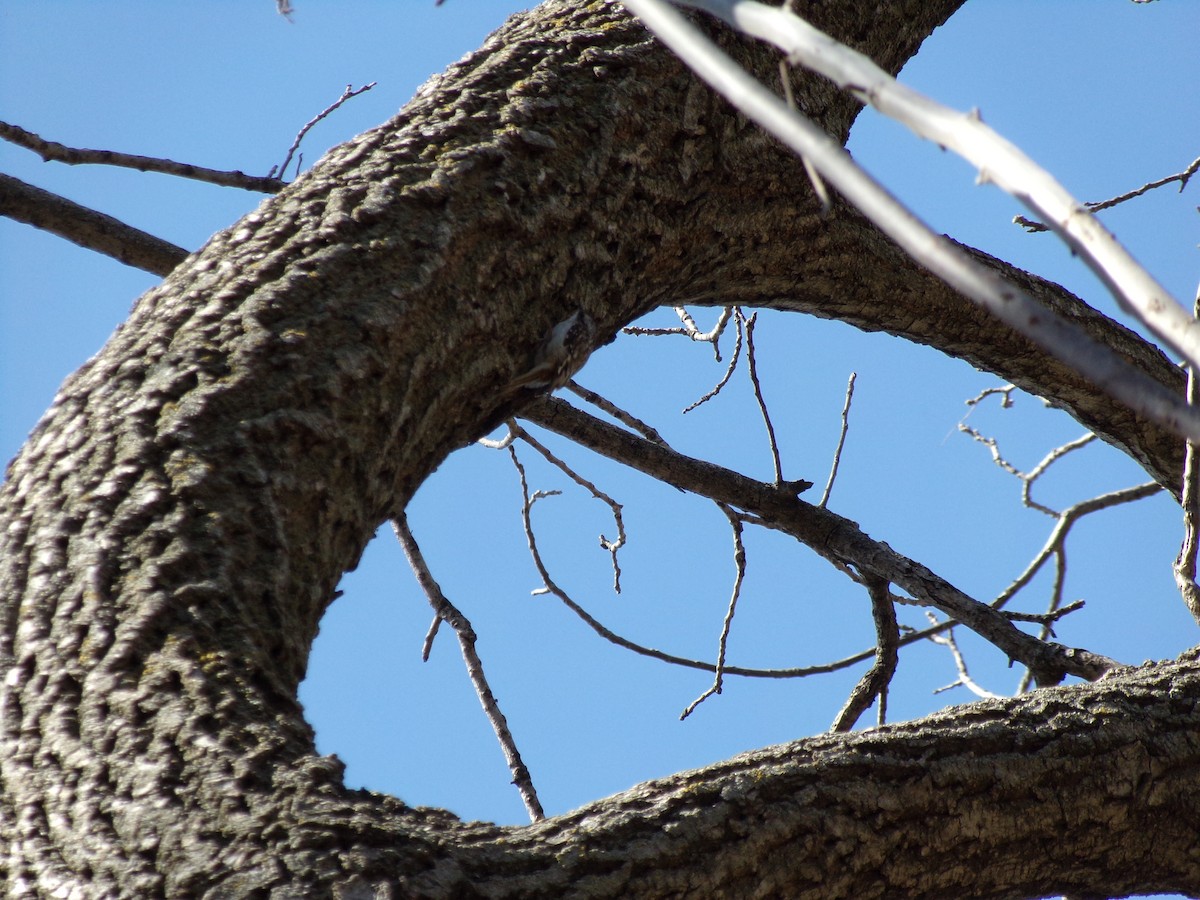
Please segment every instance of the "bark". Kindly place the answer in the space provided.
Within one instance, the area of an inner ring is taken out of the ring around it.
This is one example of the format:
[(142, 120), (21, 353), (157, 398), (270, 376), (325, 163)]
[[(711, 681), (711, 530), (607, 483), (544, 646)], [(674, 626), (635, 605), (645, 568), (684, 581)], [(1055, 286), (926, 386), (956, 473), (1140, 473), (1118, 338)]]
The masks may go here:
[[(430, 82), (397, 118), (341, 147), (271, 201), (187, 259), (141, 301), (107, 346), (65, 384), (0, 487), (0, 667), (0, 826), (4, 885), (12, 895), (101, 897), (712, 896), (1019, 896), (1065, 890), (1087, 897), (1200, 886), (1190, 824), (1197, 820), (1197, 669), (1193, 658), (1014, 700), (974, 705), (915, 724), (776, 747), (649, 785), (530, 828), (498, 828), (343, 787), (338, 761), (318, 756), (295, 696), (321, 614), (380, 522), (397, 512), (439, 462), (514, 410), (504, 391), (551, 325), (582, 307), (599, 323), (599, 341), (650, 307), (692, 297), (802, 309), (921, 339), (1037, 387), (1166, 479), (1178, 462), (1148, 426), (1111, 407), (903, 261), (854, 214), (823, 219), (794, 162), (711, 96), (613, 4), (552, 2), (511, 22), (481, 50)], [(895, 72), (958, 1), (878, 3), (861, 0), (811, 7), (815, 22)], [(810, 78), (797, 84), (799, 103), (844, 140), (856, 107), (825, 83)], [(1092, 326), (1170, 384), (1161, 356), (1098, 316)], [(732, 51), (769, 74), (773, 55), (723, 36)]]

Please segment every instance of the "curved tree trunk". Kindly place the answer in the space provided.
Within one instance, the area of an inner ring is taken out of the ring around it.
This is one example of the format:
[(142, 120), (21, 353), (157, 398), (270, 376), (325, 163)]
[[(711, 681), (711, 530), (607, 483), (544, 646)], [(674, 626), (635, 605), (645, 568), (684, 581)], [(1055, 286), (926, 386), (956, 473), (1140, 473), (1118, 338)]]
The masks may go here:
[[(1147, 668), (1092, 685), (968, 707), (907, 726), (777, 747), (635, 790), (531, 828), (488, 827), (343, 786), (338, 762), (318, 756), (295, 696), (319, 620), (342, 573), (441, 460), (513, 411), (503, 386), (524, 368), (546, 329), (581, 307), (600, 323), (600, 341), (649, 308), (687, 296), (799, 309), (909, 336), (987, 366), (1069, 409), (1170, 484), (1180, 463), (1173, 443), (998, 329), (906, 261), (851, 211), (823, 220), (793, 160), (708, 93), (614, 4), (555, 1), (511, 22), (479, 51), (429, 84), (396, 119), (337, 149), (288, 189), (192, 256), (144, 298), (102, 352), (65, 384), (0, 488), (0, 661), (4, 676), (0, 708), (0, 872), (12, 896), (243, 897), (814, 895), (1008, 896), (1068, 890), (1083, 896), (1200, 885), (1191, 824), (1197, 821), (1198, 676), (1191, 662)], [(891, 3), (812, 3), (814, 22), (895, 72), (959, 1)], [(820, 79), (800, 79), (798, 102), (844, 140), (857, 108)], [(1178, 376), (1161, 355), (1069, 297), (1058, 297), (1167, 384)], [(725, 38), (739, 56), (772, 72), (772, 54)]]

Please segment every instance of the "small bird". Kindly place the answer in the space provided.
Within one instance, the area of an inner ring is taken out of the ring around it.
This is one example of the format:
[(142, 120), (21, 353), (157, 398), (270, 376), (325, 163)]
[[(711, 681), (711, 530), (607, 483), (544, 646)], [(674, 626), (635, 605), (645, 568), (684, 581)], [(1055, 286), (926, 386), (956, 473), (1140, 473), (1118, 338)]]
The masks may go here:
[(555, 325), (547, 335), (535, 353), (533, 366), (526, 372), (512, 380), (505, 389), (508, 393), (522, 388), (551, 392), (566, 385), (585, 363), (591, 352), (596, 323), (582, 310), (577, 310), (571, 316)]

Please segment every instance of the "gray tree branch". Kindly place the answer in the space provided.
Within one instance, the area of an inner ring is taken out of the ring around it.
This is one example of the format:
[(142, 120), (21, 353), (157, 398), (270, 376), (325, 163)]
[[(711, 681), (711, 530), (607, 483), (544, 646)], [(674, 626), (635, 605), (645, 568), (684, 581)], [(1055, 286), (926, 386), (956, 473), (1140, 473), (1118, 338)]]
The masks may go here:
[[(1200, 791), (1192, 774), (1200, 758), (1200, 676), (1193, 658), (1112, 675), (1094, 684), (975, 705), (909, 725), (787, 744), (652, 784), (526, 828), (501, 828), (345, 788), (338, 760), (319, 755), (295, 693), (323, 612), (381, 522), (396, 514), (451, 450), (470, 443), (517, 410), (502, 393), (553, 324), (580, 308), (596, 319), (598, 345), (647, 309), (701, 296), (714, 305), (767, 303), (890, 330), (990, 363), (1085, 418), (1159, 474), (1173, 468), (1150, 428), (1063, 376), (1033, 348), (1022, 361), (1003, 351), (1007, 332), (975, 317), (852, 214), (822, 209), (786, 155), (702, 88), (615, 4), (549, 0), (435, 79), (393, 120), (332, 151), (302, 179), (189, 257), (142, 299), (105, 348), (66, 382), (0, 485), (0, 874), (6, 889), (36, 896), (675, 896), (698, 891), (789, 896), (999, 896), (1185, 890), (1200, 883), (1194, 848)], [(896, 72), (957, 1), (812, 3), (814, 23)], [(844, 140), (857, 108), (820, 78), (796, 81), (796, 102)], [(766, 74), (776, 61), (735, 37), (718, 35), (727, 50)], [(1144, 344), (1127, 340), (1133, 358), (1153, 373), (1159, 364)], [(847, 556), (850, 533), (833, 531), (830, 550)], [(1112, 324), (1092, 313), (1087, 325), (1111, 339)], [(895, 560), (866, 557), (862, 564), (885, 571)], [(1047, 672), (1066, 661), (1050, 650)]]
[(125, 264), (164, 276), (177, 266), (188, 254), (186, 250), (116, 219), (4, 174), (0, 173), (0, 214), (60, 236), (80, 246), (112, 257)]
[(603, 422), (555, 398), (543, 398), (521, 410), (522, 417), (562, 435), (590, 449), (672, 485), (755, 515), (766, 525), (794, 537), (825, 558), (900, 587), (923, 604), (931, 605), (975, 631), (1015, 660), (1029, 667), (1039, 684), (1056, 684), (1067, 674), (1095, 680), (1116, 665), (1114, 661), (1087, 651), (1044, 643), (1018, 630), (1002, 612), (971, 598), (921, 564), (864, 534), (857, 524), (826, 509), (805, 502), (790, 492), (701, 460), (697, 460)]

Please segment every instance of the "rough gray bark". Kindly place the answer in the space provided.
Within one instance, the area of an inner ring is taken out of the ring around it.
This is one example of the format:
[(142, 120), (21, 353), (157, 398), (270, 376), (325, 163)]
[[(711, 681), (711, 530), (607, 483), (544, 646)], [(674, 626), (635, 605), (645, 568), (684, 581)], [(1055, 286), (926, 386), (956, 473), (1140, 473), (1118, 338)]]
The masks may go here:
[[(1193, 658), (1119, 674), (1095, 684), (971, 706), (905, 726), (778, 747), (642, 787), (529, 829), (461, 823), (450, 814), (343, 787), (337, 761), (318, 756), (295, 698), (311, 642), (340, 575), (442, 459), (512, 411), (502, 393), (551, 324), (582, 306), (600, 323), (601, 340), (647, 309), (685, 296), (793, 308), (903, 334), (965, 357), (1056, 400), (1169, 483), (1179, 464), (1169, 442), (992, 325), (903, 259), (851, 212), (823, 221), (793, 162), (714, 99), (613, 4), (552, 2), (510, 24), (480, 51), (434, 81), (394, 120), (336, 150), (295, 184), (191, 257), (142, 300), (105, 349), (66, 383), (0, 488), (0, 667), (0, 825), (3, 883), (11, 895), (104, 897), (706, 896), (1091, 896), (1200, 887), (1195, 845), (1200, 679)], [(890, 3), (811, 3), (814, 21), (895, 72), (958, 1)], [(826, 84), (810, 78), (797, 85), (800, 104), (844, 140), (856, 108)], [(1146, 345), (1059, 292), (1059, 298), (1169, 385), (1175, 373)], [(771, 54), (735, 44), (742, 58), (771, 72)]]

